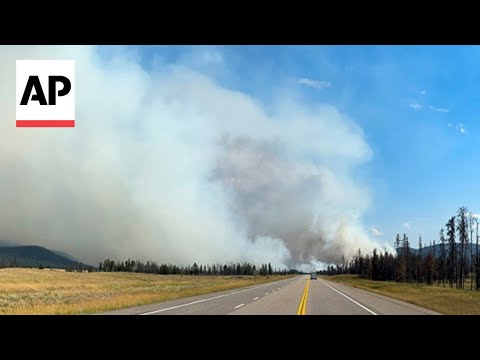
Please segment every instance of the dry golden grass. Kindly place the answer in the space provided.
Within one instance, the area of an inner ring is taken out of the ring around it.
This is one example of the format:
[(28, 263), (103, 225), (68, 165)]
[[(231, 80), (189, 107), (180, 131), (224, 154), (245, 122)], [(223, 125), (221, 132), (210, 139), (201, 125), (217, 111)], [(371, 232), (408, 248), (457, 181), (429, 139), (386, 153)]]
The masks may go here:
[(220, 277), (140, 274), (130, 273), (75, 273), (62, 271), (14, 268), (16, 269), (0, 269), (0, 314), (70, 314), (93, 313), (127, 307), (152, 303), (232, 289), (240, 287), (264, 283), (286, 278), (285, 276), (256, 277), (251, 276), (237, 277), (228, 276)]
[(338, 275), (336, 276), (324, 276), (324, 279), (347, 284), (355, 287), (367, 290), (404, 301), (436, 311), (443, 314), (458, 315), (467, 315), (480, 314), (480, 292), (471, 291), (469, 286), (464, 290), (440, 286), (431, 286), (390, 282), (366, 280), (353, 275)]

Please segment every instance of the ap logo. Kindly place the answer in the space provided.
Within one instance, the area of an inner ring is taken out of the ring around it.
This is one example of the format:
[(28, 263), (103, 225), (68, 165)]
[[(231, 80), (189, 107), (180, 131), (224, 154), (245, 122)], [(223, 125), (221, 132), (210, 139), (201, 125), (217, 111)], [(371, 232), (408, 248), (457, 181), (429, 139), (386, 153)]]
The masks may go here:
[(74, 60), (16, 60), (16, 127), (75, 127), (75, 64)]

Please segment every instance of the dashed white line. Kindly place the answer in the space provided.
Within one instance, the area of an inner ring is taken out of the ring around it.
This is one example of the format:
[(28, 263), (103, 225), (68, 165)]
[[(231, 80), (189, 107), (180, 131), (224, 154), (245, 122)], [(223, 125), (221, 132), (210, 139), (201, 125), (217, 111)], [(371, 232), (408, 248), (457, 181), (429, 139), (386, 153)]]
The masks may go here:
[(236, 306), (233, 308), (237, 309), (243, 306), (244, 306), (244, 304), (240, 304)]
[(322, 281), (320, 282), (336, 292), (343, 296), (349, 300), (365, 310), (373, 315), (377, 315), (376, 313), (359, 303), (343, 293), (333, 287)]
[(281, 289), (279, 288), (281, 287), (277, 288), (277, 290)]
[[(140, 313), (139, 315), (148, 315), (156, 313), (163, 312), (179, 308), (209, 301), (220, 298), (233, 295), (238, 294), (256, 289), (267, 286), (271, 285), (269, 284), (263, 284), (256, 287), (251, 288), (233, 292), (208, 298), (203, 299), (187, 303), (169, 307), (162, 309), (157, 310), (144, 313)], [(284, 281), (289, 281), (287, 280), (281, 280)]]
[(270, 292), (266, 292), (265, 295), (268, 295), (269, 293)]
[(253, 298), (254, 301), (259, 299), (258, 295), (257, 297)]

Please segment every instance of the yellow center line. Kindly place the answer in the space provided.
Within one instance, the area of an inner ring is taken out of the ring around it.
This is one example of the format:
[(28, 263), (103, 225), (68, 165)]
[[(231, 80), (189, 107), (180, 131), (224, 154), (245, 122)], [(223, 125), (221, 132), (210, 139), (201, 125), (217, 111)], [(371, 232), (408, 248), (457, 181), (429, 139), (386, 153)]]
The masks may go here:
[(308, 294), (310, 281), (308, 280), (307, 280), (301, 300), (297, 311), (297, 315), (305, 315), (306, 311), (306, 305), (308, 298)]

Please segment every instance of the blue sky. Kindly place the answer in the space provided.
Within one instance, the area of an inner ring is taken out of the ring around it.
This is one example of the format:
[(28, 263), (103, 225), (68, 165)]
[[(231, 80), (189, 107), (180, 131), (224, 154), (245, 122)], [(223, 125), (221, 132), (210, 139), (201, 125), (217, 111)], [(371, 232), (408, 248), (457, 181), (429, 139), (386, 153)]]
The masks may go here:
[(460, 206), (464, 205), (477, 213), (480, 199), (478, 188), (480, 149), (476, 142), (479, 130), (480, 94), (476, 91), (480, 78), (479, 66), (480, 47), (474, 46), (415, 46), (156, 46), (141, 47), (135, 50), (147, 69), (152, 62), (185, 64), (215, 78), (222, 86), (248, 93), (268, 106), (278, 92), (286, 91), (310, 104), (329, 103), (350, 117), (363, 129), (367, 141), (373, 151), (373, 159), (360, 168), (357, 175), (372, 187), (373, 207), (366, 215), (364, 225), (380, 230), (382, 240), (393, 244), (395, 234), (406, 232), (415, 243), (421, 233), (425, 243), (437, 238), (439, 230)]

